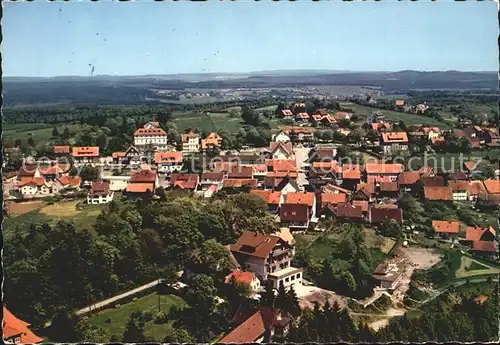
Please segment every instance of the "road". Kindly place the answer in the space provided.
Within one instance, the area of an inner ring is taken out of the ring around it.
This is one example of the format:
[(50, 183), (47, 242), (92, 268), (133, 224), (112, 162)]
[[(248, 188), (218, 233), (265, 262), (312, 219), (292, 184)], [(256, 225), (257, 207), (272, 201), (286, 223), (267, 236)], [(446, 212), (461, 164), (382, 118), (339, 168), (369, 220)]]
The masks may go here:
[(309, 148), (299, 147), (295, 147), (294, 149), (296, 164), (297, 170), (298, 168), (298, 173), (297, 182), (300, 187), (307, 185), (308, 183), (306, 175), (304, 169), (307, 165), (306, 161), (307, 161), (309, 153), (311, 149)]
[(133, 295), (150, 288), (157, 285), (161, 281), (157, 279), (147, 284), (141, 286), (134, 289), (102, 301), (97, 303), (91, 304), (91, 305), (76, 311), (76, 315), (80, 316), (88, 313), (93, 310), (98, 309), (122, 299), (127, 297)]

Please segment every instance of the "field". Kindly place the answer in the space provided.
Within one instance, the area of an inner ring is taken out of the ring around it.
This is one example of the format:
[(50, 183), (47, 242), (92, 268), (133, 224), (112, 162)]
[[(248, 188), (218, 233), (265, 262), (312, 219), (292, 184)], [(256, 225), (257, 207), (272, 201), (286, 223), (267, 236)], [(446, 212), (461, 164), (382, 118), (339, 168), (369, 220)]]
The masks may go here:
[(44, 206), (46, 204), (42, 201), (30, 201), (21, 203), (11, 202), (6, 202), (7, 213), (12, 216), (18, 216), (32, 211), (40, 208)]
[(413, 125), (420, 124), (439, 127), (448, 129), (449, 125), (438, 121), (436, 119), (423, 116), (392, 111), (368, 107), (352, 103), (342, 103), (341, 106), (343, 107), (352, 109), (356, 115), (367, 116), (371, 114), (376, 111), (380, 111), (384, 115), (386, 120), (394, 122), (398, 122), (402, 120), (407, 125)]
[[(9, 140), (13, 141), (19, 139), (23, 142), (27, 142), (30, 133), (36, 143), (44, 142), (50, 140), (52, 136), (53, 125), (40, 123), (30, 123), (12, 124), (4, 123), (3, 126), (3, 134), (4, 140)], [(71, 130), (74, 130), (77, 125), (67, 124), (69, 125), (56, 125), (59, 133), (63, 132), (65, 127), (67, 127)]]
[[(24, 209), (25, 213), (11, 216), (4, 219), (4, 234), (7, 238), (17, 232), (25, 233), (30, 225), (30, 224), (47, 222), (53, 225), (62, 219), (73, 221), (77, 227), (92, 226), (102, 209), (102, 205), (87, 205), (81, 210), (76, 210), (76, 204), (82, 200), (75, 201), (64, 201), (48, 205), (44, 203), (34, 205), (32, 201), (28, 206), (23, 206), (24, 203), (20, 203), (14, 206), (9, 206), (19, 210)], [(29, 210), (28, 207), (36, 209)]]
[(462, 278), (480, 275), (500, 274), (500, 269), (495, 267), (484, 264), (470, 257), (466, 256), (461, 256), (461, 262), (460, 267), (455, 274), (457, 278)]
[[(114, 309), (107, 309), (96, 314), (89, 318), (90, 323), (104, 328), (121, 340), (129, 316), (135, 311), (141, 311), (144, 313), (152, 313), (153, 319), (158, 311), (158, 294), (154, 293)], [(157, 324), (152, 321), (145, 322), (145, 335), (153, 338), (157, 341), (163, 341), (166, 334), (174, 320), (170, 320), (165, 324)], [(183, 299), (174, 295), (160, 295), (160, 308), (162, 312), (167, 313), (172, 306), (183, 307), (186, 305)]]
[(216, 131), (224, 131), (230, 133), (237, 133), (243, 122), (240, 117), (231, 118), (228, 113), (210, 113), (210, 116), (198, 113), (174, 113), (174, 122), (176, 123), (179, 133), (183, 133), (187, 128), (196, 129), (207, 132)]
[(382, 253), (387, 254), (389, 253), (396, 243), (397, 242), (393, 239), (382, 236), (376, 234), (375, 230), (367, 228), (362, 231), (365, 233), (365, 243), (368, 248), (372, 248), (379, 249)]

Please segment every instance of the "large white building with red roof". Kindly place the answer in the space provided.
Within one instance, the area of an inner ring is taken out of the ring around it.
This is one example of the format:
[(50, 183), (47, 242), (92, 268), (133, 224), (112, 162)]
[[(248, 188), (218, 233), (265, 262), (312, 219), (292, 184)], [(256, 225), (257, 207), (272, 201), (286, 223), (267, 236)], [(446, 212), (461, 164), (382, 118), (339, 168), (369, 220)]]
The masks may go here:
[(134, 133), (134, 146), (139, 150), (143, 151), (150, 147), (156, 151), (161, 151), (166, 150), (168, 146), (167, 136), (167, 132), (157, 126), (160, 126), (155, 122), (149, 122), (142, 128), (137, 129)]

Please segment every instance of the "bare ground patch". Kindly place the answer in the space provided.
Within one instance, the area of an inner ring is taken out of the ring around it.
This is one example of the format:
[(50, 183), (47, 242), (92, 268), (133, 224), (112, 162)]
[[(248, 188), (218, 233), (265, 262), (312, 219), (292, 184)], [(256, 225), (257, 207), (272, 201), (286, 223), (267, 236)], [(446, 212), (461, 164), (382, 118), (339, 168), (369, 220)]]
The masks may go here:
[(45, 205), (43, 201), (30, 201), (26, 202), (19, 203), (13, 202), (6, 202), (7, 212), (10, 215), (21, 215), (29, 212), (34, 210), (42, 208)]

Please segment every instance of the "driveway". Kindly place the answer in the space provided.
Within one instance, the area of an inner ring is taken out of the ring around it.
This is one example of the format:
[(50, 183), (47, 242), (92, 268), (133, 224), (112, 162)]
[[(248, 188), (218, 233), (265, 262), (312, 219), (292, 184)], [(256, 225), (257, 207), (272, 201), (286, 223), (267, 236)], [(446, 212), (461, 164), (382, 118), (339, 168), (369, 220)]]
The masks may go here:
[(306, 147), (295, 147), (294, 149), (296, 164), (297, 170), (298, 168), (298, 173), (297, 182), (300, 187), (307, 185), (308, 185), (308, 183), (304, 168), (308, 166), (309, 163), (306, 162), (308, 158), (309, 153), (311, 149)]

